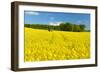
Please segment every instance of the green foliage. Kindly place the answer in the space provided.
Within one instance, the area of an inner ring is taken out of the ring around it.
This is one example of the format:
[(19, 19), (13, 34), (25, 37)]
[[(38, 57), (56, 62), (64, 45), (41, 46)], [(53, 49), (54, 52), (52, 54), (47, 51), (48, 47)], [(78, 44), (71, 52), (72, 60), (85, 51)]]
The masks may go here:
[(80, 26), (78, 25), (73, 25), (73, 31), (76, 32), (80, 32), (81, 30), (80, 31)]
[(85, 30), (85, 25), (84, 24), (80, 24), (80, 30), (83, 31)]
[(80, 32), (86, 31), (85, 30), (85, 26), (86, 25), (82, 24), (77, 25), (79, 24), (74, 24), (66, 22), (64, 23), (62, 23), (58, 26), (49, 25), (45, 24), (25, 24), (24, 26), (29, 28), (40, 29), (44, 29), (49, 31), (54, 30), (67, 31)]
[(61, 30), (64, 31), (71, 31), (72, 29), (72, 24), (70, 23), (61, 23), (60, 26)]
[(63, 31), (67, 31), (80, 32), (85, 31), (85, 25), (81, 24), (80, 25), (68, 23), (61, 23), (60, 26), (61, 30)]

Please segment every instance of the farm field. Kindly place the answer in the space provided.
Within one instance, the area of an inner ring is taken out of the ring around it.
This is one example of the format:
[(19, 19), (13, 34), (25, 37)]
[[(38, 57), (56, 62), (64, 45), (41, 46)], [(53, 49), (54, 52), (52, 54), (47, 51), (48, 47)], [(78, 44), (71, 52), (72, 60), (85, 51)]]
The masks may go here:
[(48, 30), (38, 29), (34, 29), (25, 27), (24, 29), (25, 39), (24, 37), (25, 41), (24, 44), (25, 44), (24, 48), (25, 46), (24, 61), (26, 62), (41, 61), (56, 60), (68, 60), (81, 59), (85, 59), (90, 58), (90, 32), (75, 32), (59, 31), (51, 31), (49, 32)]

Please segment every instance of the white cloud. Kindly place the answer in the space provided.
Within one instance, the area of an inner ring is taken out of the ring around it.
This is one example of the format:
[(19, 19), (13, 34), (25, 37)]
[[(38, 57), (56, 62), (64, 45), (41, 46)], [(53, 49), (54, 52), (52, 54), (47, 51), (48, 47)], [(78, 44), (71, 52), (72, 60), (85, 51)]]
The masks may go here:
[(56, 26), (61, 24), (63, 22), (50, 22), (49, 25), (53, 25)]
[(30, 11), (26, 11), (25, 14), (32, 15), (39, 15), (39, 13), (38, 12)]

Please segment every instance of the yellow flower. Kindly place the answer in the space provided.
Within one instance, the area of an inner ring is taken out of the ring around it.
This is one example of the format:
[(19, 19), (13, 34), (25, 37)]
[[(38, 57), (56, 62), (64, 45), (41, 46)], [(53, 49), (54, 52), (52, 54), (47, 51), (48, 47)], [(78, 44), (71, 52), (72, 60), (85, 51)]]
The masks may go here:
[(73, 32), (57, 31), (53, 31), (49, 32), (48, 30), (35, 29), (29, 28), (25, 28), (25, 44), (24, 42), (25, 46), (24, 47), (25, 51), (24, 56), (24, 60), (25, 62), (40, 61), (55, 60), (62, 60), (77, 59), (83, 59), (90, 58), (90, 32)]

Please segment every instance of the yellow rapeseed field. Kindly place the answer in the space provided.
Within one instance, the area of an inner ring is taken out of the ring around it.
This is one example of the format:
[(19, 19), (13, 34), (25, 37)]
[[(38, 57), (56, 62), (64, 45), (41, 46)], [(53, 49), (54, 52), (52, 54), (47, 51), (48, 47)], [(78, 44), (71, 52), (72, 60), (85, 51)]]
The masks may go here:
[(25, 54), (24, 58), (25, 62), (40, 61), (56, 60), (63, 60), (84, 59), (90, 58), (90, 32), (74, 32), (58, 31), (53, 31), (49, 32), (48, 30), (37, 29), (27, 28), (25, 26)]

